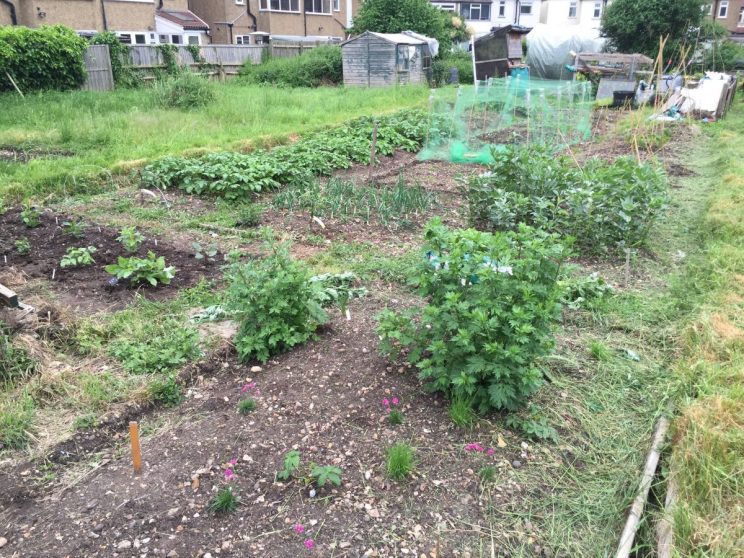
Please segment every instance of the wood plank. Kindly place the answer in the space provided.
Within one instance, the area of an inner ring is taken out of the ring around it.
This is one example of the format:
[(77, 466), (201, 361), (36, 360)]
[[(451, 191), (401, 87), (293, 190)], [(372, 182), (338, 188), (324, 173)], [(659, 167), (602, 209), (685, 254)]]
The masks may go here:
[(19, 308), (19, 303), (18, 298), (16, 293), (2, 284), (0, 282), (0, 306), (6, 306), (12, 308)]

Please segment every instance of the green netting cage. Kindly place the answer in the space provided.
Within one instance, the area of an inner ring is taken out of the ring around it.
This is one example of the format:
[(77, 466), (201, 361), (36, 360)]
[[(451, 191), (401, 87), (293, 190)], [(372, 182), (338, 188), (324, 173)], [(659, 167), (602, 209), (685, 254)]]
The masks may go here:
[(526, 77), (507, 77), (498, 79), (490, 79), (472, 86), (461, 86), (455, 90), (449, 89), (433, 90), (430, 99), (430, 117), (429, 128), (424, 147), (418, 157), (423, 160), (435, 159), (464, 163), (487, 163), (492, 161), (492, 150), (502, 148), (507, 145), (527, 143), (559, 148), (590, 138), (591, 132), (591, 114), (593, 102), (590, 83), (586, 81), (562, 81), (533, 79)]

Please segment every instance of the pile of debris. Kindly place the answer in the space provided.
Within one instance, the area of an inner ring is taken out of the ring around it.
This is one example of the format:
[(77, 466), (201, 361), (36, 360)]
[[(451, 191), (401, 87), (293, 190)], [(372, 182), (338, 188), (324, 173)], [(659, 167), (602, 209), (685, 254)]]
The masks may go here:
[(698, 82), (688, 83), (686, 86), (672, 92), (666, 102), (662, 105), (659, 113), (655, 114), (652, 118), (656, 120), (669, 121), (679, 120), (686, 117), (709, 121), (719, 120), (724, 115), (733, 100), (737, 85), (737, 77), (729, 74), (716, 72), (706, 72), (704, 77)]

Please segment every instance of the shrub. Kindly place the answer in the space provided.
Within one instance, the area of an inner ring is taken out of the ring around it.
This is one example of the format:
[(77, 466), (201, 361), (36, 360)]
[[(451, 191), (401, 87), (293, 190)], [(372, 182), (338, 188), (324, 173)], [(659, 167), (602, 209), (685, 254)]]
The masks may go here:
[(620, 158), (611, 164), (596, 160), (589, 162), (582, 170), (568, 157), (556, 155), (548, 149), (532, 146), (522, 146), (493, 151), (494, 160), (487, 173), (473, 177), (468, 181), (467, 192), (471, 225), (487, 230), (514, 231), (523, 223), (567, 237), (573, 237), (583, 250), (594, 253), (643, 245), (655, 220), (666, 206), (668, 199), (665, 179), (660, 170), (648, 164), (638, 164), (631, 158)]
[(435, 60), (432, 65), (434, 85), (440, 87), (448, 84), (451, 73), (451, 68), (457, 68), (458, 72), (458, 79), (460, 84), (473, 84), (473, 66), (471, 54), (468, 52), (458, 51), (450, 54), (445, 54), (441, 57)]
[(83, 56), (87, 47), (87, 42), (72, 30), (61, 25), (54, 25), (32, 29), (21, 26), (0, 27), (0, 91), (11, 91), (15, 88), (5, 74), (10, 75), (24, 93), (43, 90), (66, 90), (79, 88), (85, 80), (86, 72)]
[(274, 354), (289, 349), (310, 339), (319, 325), (327, 321), (327, 315), (318, 301), (319, 283), (311, 283), (309, 270), (304, 264), (291, 259), (286, 245), (277, 243), (268, 232), (265, 236), (269, 253), (266, 258), (242, 264), (233, 264), (229, 274), (230, 279), (229, 296), (231, 309), (241, 325), (235, 338), (235, 345), (241, 360), (257, 359), (265, 363)]
[(317, 87), (323, 85), (334, 85), (342, 83), (343, 79), (342, 60), (340, 46), (318, 46), (299, 56), (291, 58), (269, 58), (259, 65), (253, 65), (249, 60), (241, 71), (241, 75), (246, 81), (251, 83), (270, 84), (289, 87)]
[(116, 279), (128, 279), (131, 284), (135, 284), (143, 282), (147, 282), (153, 286), (157, 286), (158, 283), (169, 284), (171, 280), (175, 275), (176, 271), (174, 267), (166, 267), (164, 257), (158, 257), (152, 252), (148, 252), (146, 259), (131, 257), (129, 258), (119, 257), (116, 264), (112, 264), (105, 266), (105, 271), (110, 274), (115, 276)]
[(414, 468), (414, 464), (415, 454), (413, 449), (407, 443), (398, 443), (389, 448), (387, 454), (387, 473), (390, 478), (396, 480), (402, 480), (410, 475)]
[(166, 78), (157, 84), (155, 90), (158, 103), (165, 108), (186, 109), (191, 109), (203, 107), (213, 102), (216, 97), (215, 86), (205, 78), (195, 73), (188, 71), (182, 71), (176, 77)]
[(418, 367), (420, 376), (431, 390), (441, 391), (455, 398), (467, 399), (480, 411), (518, 409), (541, 384), (542, 374), (535, 361), (550, 352), (554, 342), (551, 326), (558, 314), (560, 290), (556, 283), (560, 262), (566, 252), (555, 236), (522, 225), (514, 232), (491, 234), (470, 229), (450, 231), (436, 218), (427, 227), (425, 235), (428, 258), (420, 263), (417, 281), (421, 295), (428, 299), (424, 309), (399, 312), (384, 310), (379, 317), (380, 350), (396, 359), (405, 348), (408, 361)]

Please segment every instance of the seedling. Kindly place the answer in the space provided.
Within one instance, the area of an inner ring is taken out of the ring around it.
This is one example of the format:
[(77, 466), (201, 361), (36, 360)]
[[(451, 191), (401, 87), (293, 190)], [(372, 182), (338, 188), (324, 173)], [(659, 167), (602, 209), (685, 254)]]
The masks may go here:
[(403, 423), (403, 413), (397, 410), (391, 410), (388, 415), (388, 423), (394, 426), (399, 425)]
[(40, 218), (40, 212), (36, 207), (32, 206), (25, 206), (23, 210), (20, 215), (22, 222), (29, 228), (35, 228), (41, 225)]
[(127, 279), (133, 284), (143, 282), (147, 282), (156, 287), (158, 283), (169, 284), (171, 280), (175, 275), (176, 271), (174, 267), (166, 267), (164, 258), (162, 256), (158, 257), (150, 251), (145, 259), (133, 257), (129, 258), (119, 257), (116, 264), (111, 264), (105, 267), (106, 272), (115, 276), (116, 279)]
[(117, 239), (128, 253), (132, 253), (136, 252), (141, 244), (144, 240), (144, 236), (136, 230), (136, 227), (132, 226), (130, 227), (125, 227), (121, 229), (120, 234)]
[(25, 255), (29, 254), (31, 250), (31, 246), (29, 241), (26, 237), (18, 240), (14, 243), (16, 251), (19, 255)]
[(65, 233), (75, 238), (81, 238), (84, 234), (84, 230), (87, 226), (84, 222), (80, 221), (66, 221), (62, 223), (62, 228)]
[(387, 473), (390, 478), (394, 480), (402, 480), (409, 476), (412, 472), (414, 467), (414, 460), (415, 454), (413, 449), (406, 443), (399, 443), (389, 447), (387, 455)]
[(238, 404), (237, 409), (240, 414), (247, 414), (255, 410), (257, 405), (255, 399), (248, 397), (250, 398), (242, 399)]
[(311, 476), (316, 482), (318, 487), (323, 487), (328, 482), (336, 486), (340, 486), (342, 470), (340, 468), (333, 466), (315, 466), (311, 472)]
[(192, 246), (195, 252), (195, 258), (198, 260), (215, 261), (215, 257), (218, 253), (218, 249), (217, 244), (210, 244), (205, 247), (197, 242), (193, 242)]
[(284, 469), (276, 473), (276, 480), (289, 480), (300, 466), (300, 452), (297, 450), (291, 450), (284, 457), (283, 465)]
[(66, 253), (62, 258), (60, 264), (61, 268), (70, 267), (80, 267), (90, 265), (96, 262), (91, 255), (98, 250), (93, 246), (76, 248), (72, 247), (68, 249)]
[(224, 515), (235, 512), (240, 504), (240, 499), (234, 492), (233, 486), (229, 485), (220, 489), (211, 501), (209, 505), (209, 510), (216, 515)]

